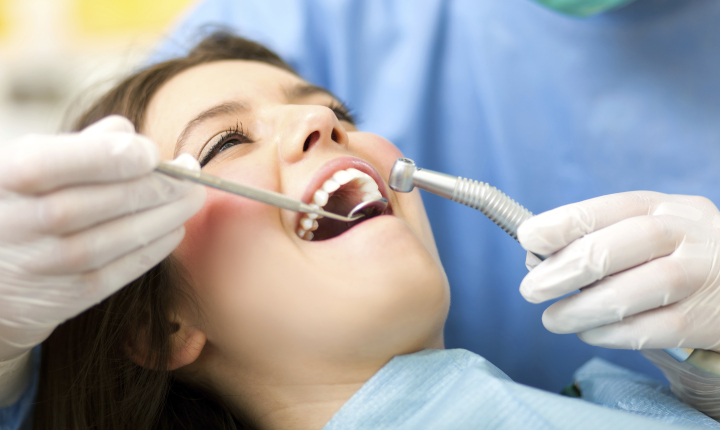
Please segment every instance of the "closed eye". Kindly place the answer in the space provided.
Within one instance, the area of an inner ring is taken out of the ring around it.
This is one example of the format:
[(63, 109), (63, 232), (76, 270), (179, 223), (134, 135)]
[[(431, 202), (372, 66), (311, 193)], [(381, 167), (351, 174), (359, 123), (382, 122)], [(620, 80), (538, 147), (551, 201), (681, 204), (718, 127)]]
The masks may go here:
[[(233, 128), (225, 131), (210, 147), (210, 148), (202, 158), (201, 156), (200, 166), (203, 167), (209, 163), (216, 155), (236, 145), (250, 143), (254, 142), (244, 130), (240, 122)], [(333, 112), (338, 120), (346, 122), (356, 127), (356, 120), (350, 109), (344, 104), (338, 101), (334, 100), (328, 106)]]
[(355, 117), (349, 108), (344, 104), (340, 102), (335, 101), (328, 106), (332, 110), (339, 121), (344, 121), (349, 123), (354, 126), (357, 126)]
[(253, 143), (252, 139), (246, 134), (241, 124), (235, 124), (237, 125), (233, 128), (224, 132), (210, 148), (207, 152), (206, 155), (201, 158), (200, 165), (202, 167), (209, 163), (216, 155), (225, 150), (237, 145), (247, 143)]

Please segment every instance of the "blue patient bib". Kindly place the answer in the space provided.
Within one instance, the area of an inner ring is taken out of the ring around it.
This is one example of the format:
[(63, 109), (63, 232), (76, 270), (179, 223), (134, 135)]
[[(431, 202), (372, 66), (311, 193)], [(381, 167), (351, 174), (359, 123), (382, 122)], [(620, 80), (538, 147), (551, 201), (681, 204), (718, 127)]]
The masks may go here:
[[(426, 350), (418, 353), (395, 357), (364, 385), (335, 415), (323, 430), (343, 430), (490, 429), (545, 429), (590, 430), (707, 428), (718, 429), (720, 424), (710, 418), (682, 403), (671, 394), (659, 396), (656, 390), (665, 388), (656, 382), (646, 381), (643, 377), (605, 362), (591, 362), (579, 372), (584, 384), (589, 385), (595, 382), (607, 389), (601, 395), (596, 387), (588, 387), (588, 391), (597, 399), (610, 404), (611, 409), (581, 400), (550, 393), (515, 383), (496, 367), (481, 357), (467, 350)], [(622, 412), (612, 401), (630, 394), (634, 403), (628, 403)], [(609, 377), (622, 374), (614, 384), (608, 381)]]

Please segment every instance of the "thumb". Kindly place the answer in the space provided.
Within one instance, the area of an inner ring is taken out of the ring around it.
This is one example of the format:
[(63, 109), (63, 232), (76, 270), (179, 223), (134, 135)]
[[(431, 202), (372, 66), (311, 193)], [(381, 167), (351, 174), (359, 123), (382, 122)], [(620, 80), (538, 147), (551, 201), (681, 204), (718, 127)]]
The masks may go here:
[(196, 172), (201, 170), (201, 167), (197, 159), (191, 155), (187, 153), (182, 153), (177, 157), (169, 163), (173, 165), (191, 170)]

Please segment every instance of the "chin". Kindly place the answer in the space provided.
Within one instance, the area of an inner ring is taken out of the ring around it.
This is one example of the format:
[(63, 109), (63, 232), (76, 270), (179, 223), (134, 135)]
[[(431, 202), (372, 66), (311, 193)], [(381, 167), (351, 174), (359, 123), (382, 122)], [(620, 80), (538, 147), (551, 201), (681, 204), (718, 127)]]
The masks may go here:
[(387, 337), (390, 325), (396, 327), (398, 335), (395, 341), (403, 352), (420, 346), (429, 348), (428, 339), (442, 338), (442, 329), (448, 313), (450, 297), (448, 281), (442, 266), (435, 255), (405, 222), (395, 217), (386, 217), (385, 219), (379, 218), (368, 234), (358, 234), (352, 238), (352, 265), (347, 269), (368, 281), (356, 286), (377, 297), (376, 307), (370, 312), (374, 314), (372, 320), (385, 322), (382, 330)]
[(432, 272), (435, 280), (447, 285), (445, 274), (433, 248), (434, 244), (422, 239), (410, 225), (400, 218), (390, 215), (376, 217), (356, 226), (340, 235), (327, 240), (312, 242), (305, 242), (311, 256), (321, 257), (321, 262), (330, 262), (332, 267), (342, 268), (344, 273), (367, 274), (375, 274), (369, 278), (383, 281), (393, 279), (399, 281), (414, 278), (415, 274)]

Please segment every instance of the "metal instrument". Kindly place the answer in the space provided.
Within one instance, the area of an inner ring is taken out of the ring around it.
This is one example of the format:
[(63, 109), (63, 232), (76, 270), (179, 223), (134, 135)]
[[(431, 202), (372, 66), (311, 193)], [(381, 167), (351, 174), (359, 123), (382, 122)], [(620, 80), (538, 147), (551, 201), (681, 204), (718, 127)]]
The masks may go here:
[(496, 188), (485, 183), (419, 168), (415, 165), (414, 161), (406, 158), (400, 158), (395, 161), (389, 179), (389, 185), (393, 190), (401, 192), (410, 192), (415, 186), (419, 188), (473, 208), (480, 211), (510, 235), (517, 240), (517, 228), (526, 220), (533, 216), (532, 213)]
[(360, 203), (352, 209), (347, 216), (339, 215), (278, 193), (233, 182), (198, 171), (188, 169), (165, 162), (160, 162), (159, 166), (154, 170), (173, 177), (187, 180), (275, 206), (281, 208), (297, 212), (312, 213), (325, 217), (346, 222), (352, 222), (360, 219), (374, 211), (383, 211), (389, 203), (384, 198)]

